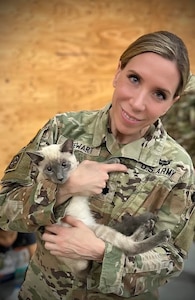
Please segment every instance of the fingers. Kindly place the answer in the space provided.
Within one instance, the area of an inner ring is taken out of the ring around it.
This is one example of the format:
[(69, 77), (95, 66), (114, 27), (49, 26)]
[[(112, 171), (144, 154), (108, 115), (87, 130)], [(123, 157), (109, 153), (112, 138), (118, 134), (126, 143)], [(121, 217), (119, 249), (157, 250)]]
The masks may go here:
[(57, 244), (56, 242), (57, 236), (50, 233), (45, 232), (42, 236), (42, 240), (44, 241), (44, 245), (46, 249), (50, 251), (51, 250), (56, 250), (56, 246)]
[(45, 226), (45, 231), (42, 236), (43, 237), (48, 234), (47, 233), (48, 231), (51, 235), (51, 233), (55, 235), (59, 232), (60, 228), (60, 225), (56, 224), (52, 224), (54, 225)]
[(78, 195), (88, 196), (101, 194), (103, 189), (106, 187), (106, 184), (109, 179), (110, 172), (127, 172), (127, 168), (124, 164), (116, 163), (110, 164), (97, 162), (95, 161), (83, 160), (78, 166), (71, 174), (66, 183), (59, 187), (58, 186), (57, 202), (57, 206), (64, 201), (64, 198), (67, 199), (67, 195), (70, 196)]
[(110, 172), (127, 172), (127, 170), (128, 170), (126, 166), (122, 164), (102, 164), (104, 167), (105, 171), (109, 173)]
[(60, 230), (60, 228), (57, 224), (57, 226), (53, 225), (55, 226), (47, 226), (45, 227), (45, 231), (42, 235), (42, 238), (43, 240), (52, 242), (56, 239), (55, 238), (58, 234)]
[[(63, 252), (58, 251), (54, 250), (51, 250), (50, 253), (55, 256), (59, 256), (63, 257), (64, 256)], [(47, 250), (49, 250), (48, 248)]]
[(87, 168), (90, 168), (94, 165), (98, 166), (98, 168), (102, 168), (104, 171), (109, 172), (127, 172), (128, 169), (127, 168), (124, 164), (118, 163), (102, 163), (86, 160), (81, 163), (81, 164), (86, 165)]
[(72, 227), (81, 227), (85, 226), (83, 222), (79, 220), (78, 220), (75, 218), (69, 215), (66, 215), (65, 217), (61, 219), (61, 221), (66, 223)]
[[(63, 225), (59, 224), (53, 224), (45, 227), (45, 233), (41, 236), (44, 237), (49, 235), (51, 236), (51, 240), (53, 240), (51, 234), (56, 235), (60, 232), (63, 231), (65, 232), (68, 227), (64, 227)], [(86, 226), (83, 222), (69, 215), (68, 215), (61, 219), (62, 222), (66, 223), (72, 227), (81, 227), (81, 228)], [(48, 231), (48, 235), (47, 233)]]

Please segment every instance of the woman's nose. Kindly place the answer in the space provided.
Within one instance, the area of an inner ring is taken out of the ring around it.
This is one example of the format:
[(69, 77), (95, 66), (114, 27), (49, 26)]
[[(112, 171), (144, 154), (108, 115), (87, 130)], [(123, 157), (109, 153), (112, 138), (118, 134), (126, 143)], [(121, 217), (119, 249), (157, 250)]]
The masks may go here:
[(130, 98), (130, 101), (129, 99), (132, 108), (138, 111), (143, 111), (145, 109), (146, 103), (146, 92), (144, 91), (138, 91), (133, 95), (134, 96)]

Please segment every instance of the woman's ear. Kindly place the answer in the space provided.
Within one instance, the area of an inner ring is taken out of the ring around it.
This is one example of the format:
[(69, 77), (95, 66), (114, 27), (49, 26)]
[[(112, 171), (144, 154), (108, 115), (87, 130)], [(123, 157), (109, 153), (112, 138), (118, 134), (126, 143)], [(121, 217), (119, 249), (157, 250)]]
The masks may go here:
[(117, 82), (118, 78), (121, 71), (121, 63), (119, 60), (119, 63), (114, 77), (113, 82), (113, 86), (115, 89)]
[(180, 98), (180, 96), (176, 96), (173, 100), (173, 103), (177, 102)]

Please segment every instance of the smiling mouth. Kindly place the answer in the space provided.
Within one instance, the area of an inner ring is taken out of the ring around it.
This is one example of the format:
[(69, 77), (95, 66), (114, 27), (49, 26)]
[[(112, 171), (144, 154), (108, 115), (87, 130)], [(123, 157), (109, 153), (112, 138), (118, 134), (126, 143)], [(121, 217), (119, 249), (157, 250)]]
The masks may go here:
[(124, 118), (128, 121), (132, 122), (136, 122), (137, 123), (141, 121), (141, 120), (138, 119), (128, 115), (122, 108), (122, 114)]

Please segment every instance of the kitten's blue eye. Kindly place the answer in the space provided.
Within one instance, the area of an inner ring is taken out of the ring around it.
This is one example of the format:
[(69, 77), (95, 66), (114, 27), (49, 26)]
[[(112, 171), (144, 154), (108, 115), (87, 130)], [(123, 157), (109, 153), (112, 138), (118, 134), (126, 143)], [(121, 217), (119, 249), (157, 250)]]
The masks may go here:
[(49, 165), (47, 168), (47, 171), (51, 172), (52, 170), (52, 169)]
[(67, 162), (63, 161), (65, 162), (62, 162), (61, 166), (62, 164), (62, 167), (66, 168), (67, 166)]

